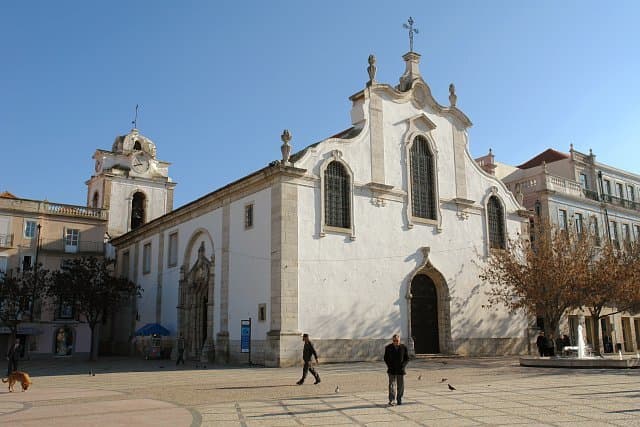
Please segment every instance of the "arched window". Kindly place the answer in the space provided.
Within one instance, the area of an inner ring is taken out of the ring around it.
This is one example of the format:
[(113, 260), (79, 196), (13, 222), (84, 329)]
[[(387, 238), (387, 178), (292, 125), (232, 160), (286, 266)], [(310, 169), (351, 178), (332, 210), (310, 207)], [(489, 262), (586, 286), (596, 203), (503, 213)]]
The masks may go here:
[(426, 138), (419, 136), (414, 139), (410, 152), (411, 188), (412, 216), (416, 217), (435, 220), (437, 219), (436, 212), (436, 201), (434, 161), (433, 155), (430, 150)]
[(99, 196), (98, 192), (94, 192), (92, 202), (92, 207), (94, 208), (98, 208)]
[(140, 150), (138, 151), (142, 150), (142, 147), (139, 141), (135, 141), (134, 144), (133, 149), (136, 150)]
[(326, 225), (335, 227), (346, 228), (351, 228), (350, 207), (350, 178), (344, 166), (339, 161), (332, 161), (327, 167), (324, 173), (325, 221)]
[(136, 192), (133, 196), (132, 200), (131, 219), (131, 230), (135, 229), (139, 227), (145, 223), (145, 204), (146, 198), (143, 192)]
[(488, 201), (487, 206), (487, 212), (490, 248), (501, 249), (505, 249), (505, 222), (503, 208), (501, 203), (497, 196), (491, 196)]

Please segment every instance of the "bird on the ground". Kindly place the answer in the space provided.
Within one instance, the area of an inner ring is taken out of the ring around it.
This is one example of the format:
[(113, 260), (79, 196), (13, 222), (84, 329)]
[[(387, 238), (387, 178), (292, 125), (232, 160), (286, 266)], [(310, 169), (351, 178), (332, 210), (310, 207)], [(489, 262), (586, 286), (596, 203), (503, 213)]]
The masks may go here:
[(419, 375), (417, 379), (420, 380), (422, 380), (422, 375)]
[(92, 376), (92, 370), (89, 371), (89, 376)]
[(340, 391), (340, 390), (339, 386), (336, 386), (335, 391), (335, 393), (339, 393)]
[(92, 372), (92, 376), (95, 376), (96, 375), (95, 372)]
[(450, 391), (453, 391), (457, 389), (450, 384), (447, 384)]
[(443, 383), (447, 381), (449, 379), (447, 378), (441, 378), (441, 381), (439, 382)]

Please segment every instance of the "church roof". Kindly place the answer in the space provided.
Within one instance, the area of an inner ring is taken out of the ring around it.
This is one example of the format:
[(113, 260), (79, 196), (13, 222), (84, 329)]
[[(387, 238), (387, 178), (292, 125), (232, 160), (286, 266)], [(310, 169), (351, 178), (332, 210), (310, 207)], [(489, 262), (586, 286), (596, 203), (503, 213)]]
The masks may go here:
[(301, 150), (291, 155), (289, 159), (290, 163), (294, 163), (302, 158), (308, 149), (315, 147), (321, 143), (327, 140), (336, 138), (341, 139), (350, 139), (358, 135), (362, 130), (362, 128), (351, 127), (347, 129), (337, 133), (323, 140), (317, 142), (308, 146)]
[(17, 197), (13, 194), (7, 191), (4, 191), (0, 193), (0, 197), (7, 198), (17, 199)]
[(517, 168), (522, 169), (527, 169), (535, 167), (541, 165), (543, 162), (548, 163), (554, 162), (560, 160), (567, 159), (570, 157), (568, 154), (557, 151), (550, 148), (539, 154), (522, 164), (517, 166)]

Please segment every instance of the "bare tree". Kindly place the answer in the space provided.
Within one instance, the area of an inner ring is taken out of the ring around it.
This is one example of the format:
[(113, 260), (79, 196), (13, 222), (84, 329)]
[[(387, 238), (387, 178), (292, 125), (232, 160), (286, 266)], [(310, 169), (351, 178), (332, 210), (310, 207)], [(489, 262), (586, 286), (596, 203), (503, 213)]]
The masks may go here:
[(593, 246), (588, 239), (570, 230), (562, 230), (551, 224), (546, 220), (538, 218), (529, 236), (520, 236), (509, 240), (506, 250), (492, 250), (488, 258), (481, 267), (480, 277), (491, 285), (487, 292), (490, 307), (501, 305), (513, 312), (524, 310), (531, 316), (541, 316), (544, 320), (545, 335), (549, 336), (557, 332), (560, 320), (567, 310), (578, 305), (577, 284), (582, 280), (585, 272), (580, 270), (593, 255)]
[(583, 276), (578, 288), (578, 308), (587, 308), (593, 320), (594, 334), (596, 338), (594, 342), (594, 351), (599, 354), (601, 353), (599, 338), (600, 319), (604, 317), (602, 313), (605, 308), (612, 308), (615, 313), (607, 313), (606, 316), (621, 312), (637, 310), (640, 300), (640, 287), (637, 283), (640, 279), (640, 245), (636, 242), (627, 242), (621, 249), (616, 248), (612, 242), (605, 242), (590, 261), (583, 267), (586, 272)]

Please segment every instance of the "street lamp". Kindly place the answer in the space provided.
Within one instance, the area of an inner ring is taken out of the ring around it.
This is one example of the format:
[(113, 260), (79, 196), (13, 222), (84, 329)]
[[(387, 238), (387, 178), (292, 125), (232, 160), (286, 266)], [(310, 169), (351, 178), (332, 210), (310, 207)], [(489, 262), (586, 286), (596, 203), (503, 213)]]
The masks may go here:
[(35, 302), (36, 289), (38, 284), (38, 259), (41, 237), (41, 232), (42, 226), (39, 222), (37, 225), (37, 235), (35, 253), (33, 274), (34, 272), (34, 286), (31, 300), (30, 309), (30, 321), (33, 321), (33, 314)]

